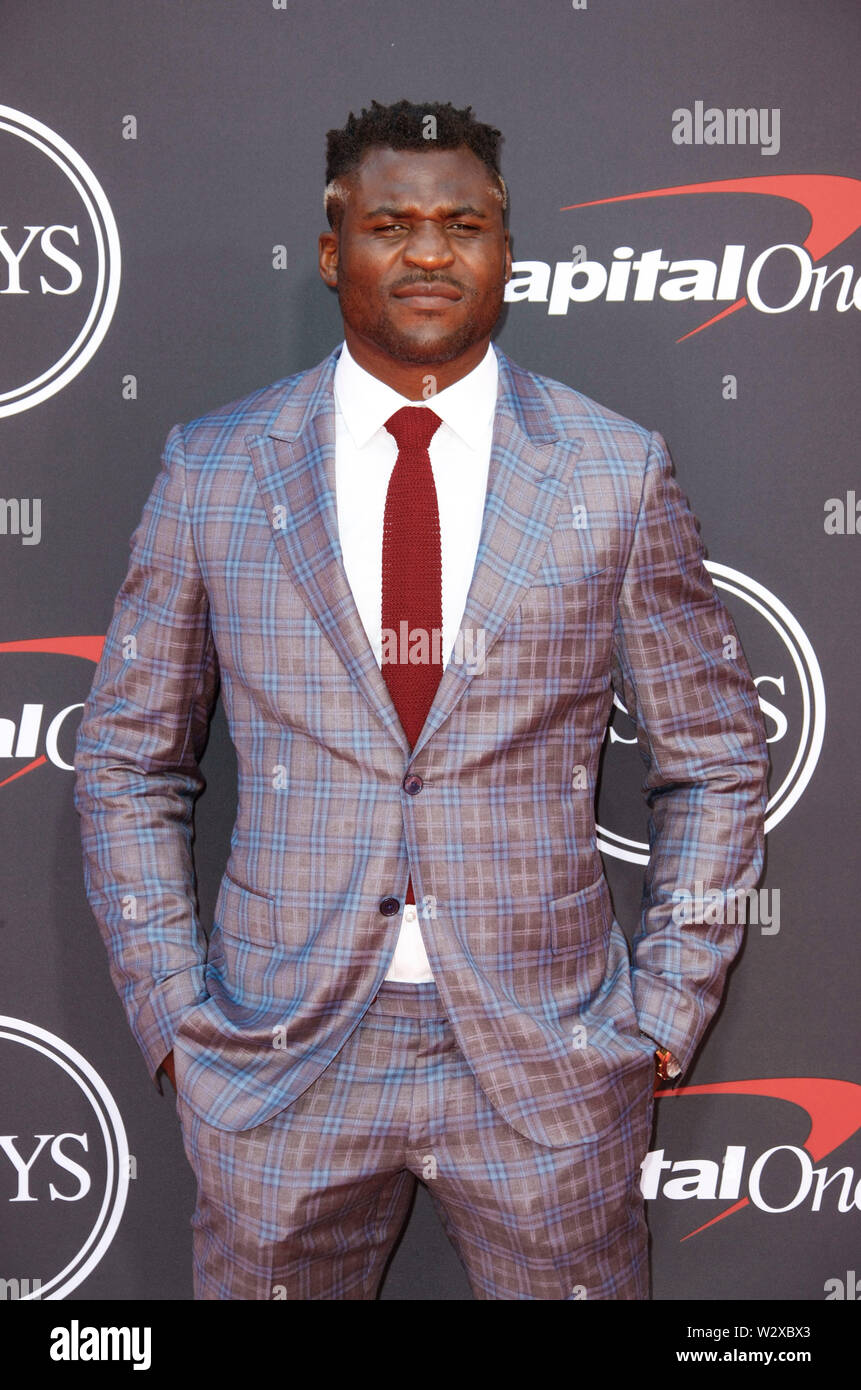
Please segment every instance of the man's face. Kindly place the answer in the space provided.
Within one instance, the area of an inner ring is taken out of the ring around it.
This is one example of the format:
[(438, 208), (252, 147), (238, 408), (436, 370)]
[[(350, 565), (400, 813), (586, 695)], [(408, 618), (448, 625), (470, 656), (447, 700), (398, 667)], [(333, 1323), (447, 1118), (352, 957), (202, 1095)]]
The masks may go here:
[(436, 364), (451, 362), (489, 337), (502, 309), (505, 284), (511, 274), (511, 261), (501, 204), (492, 174), (467, 146), (452, 150), (402, 151), (378, 147), (367, 152), (356, 171), (345, 181), (349, 189), (339, 233), (322, 235), (320, 265), (324, 280), (336, 285), (348, 343), (406, 364)]

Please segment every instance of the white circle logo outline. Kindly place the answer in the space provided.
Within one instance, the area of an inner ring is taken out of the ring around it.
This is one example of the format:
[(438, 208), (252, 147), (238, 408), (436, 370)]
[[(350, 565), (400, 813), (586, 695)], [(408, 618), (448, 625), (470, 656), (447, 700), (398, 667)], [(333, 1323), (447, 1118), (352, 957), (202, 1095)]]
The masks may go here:
[[(124, 1211), (129, 1185), (129, 1155), (127, 1139), (120, 1112), (105, 1082), (86, 1059), (64, 1040), (37, 1025), (13, 1017), (0, 1015), (0, 1037), (28, 1046), (52, 1060), (76, 1082), (94, 1110), (103, 1136), (107, 1158), (107, 1178), (104, 1198), (92, 1230), (76, 1254), (60, 1272), (19, 1301), (61, 1300), (84, 1280), (100, 1262), (116, 1233)], [(108, 1126), (109, 1122), (117, 1152), (115, 1159)]]
[(0, 128), (32, 144), (55, 163), (72, 184), (84, 204), (94, 232), (98, 264), (94, 297), (84, 324), (73, 343), (47, 370), (23, 385), (0, 393), (0, 418), (32, 408), (64, 388), (92, 358), (106, 335), (118, 301), (121, 270), (121, 254), (117, 227), (108, 199), (90, 167), (68, 143), (47, 126), (22, 112), (0, 104)]
[[(799, 679), (802, 701), (802, 724), (797, 750), (787, 774), (767, 803), (764, 830), (767, 835), (787, 815), (805, 790), (814, 772), (824, 740), (826, 700), (821, 670), (811, 643), (795, 617), (777, 597), (757, 581), (737, 570), (715, 562), (706, 561), (705, 566), (712, 576), (716, 586), (744, 600), (770, 623), (788, 650)], [(598, 849), (626, 862), (646, 865), (649, 861), (649, 846), (598, 826), (596, 828)]]

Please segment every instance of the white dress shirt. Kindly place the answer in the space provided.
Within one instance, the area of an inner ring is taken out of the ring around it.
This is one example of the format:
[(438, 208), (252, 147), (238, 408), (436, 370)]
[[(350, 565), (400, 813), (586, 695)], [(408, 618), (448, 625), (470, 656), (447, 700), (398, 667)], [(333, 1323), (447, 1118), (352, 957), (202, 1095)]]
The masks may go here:
[[(429, 407), (443, 420), (428, 448), (439, 507), (442, 571), (442, 662), (445, 669), (460, 626), (474, 569), (483, 518), (498, 382), (498, 364), (492, 345), (476, 368), (452, 385), (420, 402), (409, 400), (358, 365), (343, 342), (334, 375), (334, 399), (336, 414), (336, 484), (339, 538), (347, 577), (377, 663), (382, 668), (382, 548), (384, 512), (387, 490), (398, 452), (395, 438), (385, 429), (385, 421), (403, 406)], [(386, 979), (416, 983), (433, 979), (421, 932), (416, 905), (408, 904), (402, 913), (395, 953)]]

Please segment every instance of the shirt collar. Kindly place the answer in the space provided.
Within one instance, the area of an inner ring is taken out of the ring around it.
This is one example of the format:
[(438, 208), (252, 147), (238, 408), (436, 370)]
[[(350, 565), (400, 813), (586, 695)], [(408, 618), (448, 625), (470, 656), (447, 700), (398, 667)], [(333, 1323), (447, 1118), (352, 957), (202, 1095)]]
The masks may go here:
[(424, 402), (411, 401), (368, 372), (355, 361), (344, 341), (335, 368), (333, 387), (336, 405), (357, 448), (362, 448), (396, 411), (404, 406), (429, 406), (470, 448), (479, 449), (486, 436), (487, 426), (495, 411), (498, 386), (498, 361), (491, 343), (485, 356), (468, 374)]

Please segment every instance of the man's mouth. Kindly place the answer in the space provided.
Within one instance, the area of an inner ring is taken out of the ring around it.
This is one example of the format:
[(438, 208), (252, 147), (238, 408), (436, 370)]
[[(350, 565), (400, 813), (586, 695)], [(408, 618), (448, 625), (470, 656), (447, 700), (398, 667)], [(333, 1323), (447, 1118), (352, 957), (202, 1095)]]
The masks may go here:
[(391, 292), (394, 297), (406, 299), (414, 298), (431, 299), (443, 299), (452, 301), (461, 299), (462, 295), (454, 286), (441, 282), (416, 282), (401, 287)]

